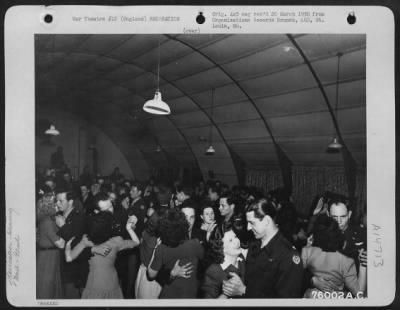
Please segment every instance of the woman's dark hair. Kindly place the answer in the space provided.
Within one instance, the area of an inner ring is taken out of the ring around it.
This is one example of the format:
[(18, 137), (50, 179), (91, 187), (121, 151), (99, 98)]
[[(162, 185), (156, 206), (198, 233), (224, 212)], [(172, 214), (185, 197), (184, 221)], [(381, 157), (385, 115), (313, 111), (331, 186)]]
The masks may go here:
[(213, 234), (211, 235), (206, 250), (204, 261), (205, 262), (207, 266), (211, 265), (212, 263), (219, 264), (223, 263), (225, 255), (224, 254), (223, 234), (218, 230)]
[(247, 249), (248, 247), (249, 240), (252, 238), (253, 234), (249, 231), (247, 229), (247, 221), (243, 213), (237, 213), (239, 214), (234, 215), (231, 220), (231, 224), (226, 231), (231, 230), (233, 231), (240, 241), (241, 246), (243, 249)]
[(131, 197), (127, 194), (120, 194), (122, 195), (118, 195), (116, 199), (116, 204), (115, 204), (117, 209), (121, 209), (123, 208), (122, 205), (122, 201), (126, 200), (124, 199)]
[(112, 225), (113, 217), (112, 213), (106, 211), (102, 211), (89, 218), (88, 225), (88, 237), (93, 243), (97, 245), (102, 243), (106, 241), (112, 237)]
[(161, 240), (163, 244), (169, 247), (176, 247), (182, 243), (182, 242), (188, 238), (188, 234), (189, 224), (186, 219), (185, 214), (180, 210), (174, 208), (172, 209), (167, 209), (165, 216), (160, 220), (159, 225), (159, 231)]
[(339, 227), (336, 221), (325, 214), (320, 214), (316, 219), (313, 230), (313, 246), (321, 248), (324, 252), (334, 252), (342, 249), (344, 244), (344, 236)]
[(296, 232), (296, 227), (298, 215), (294, 205), (290, 202), (288, 201), (285, 201), (281, 202), (281, 208), (278, 210), (276, 219), (276, 223), (278, 226), (280, 231), (286, 238), (288, 240), (293, 243), (293, 236)]
[(100, 188), (100, 192), (107, 194), (111, 191), (111, 185), (107, 183), (102, 183), (104, 184), (101, 184)]
[(268, 192), (269, 199), (270, 199), (277, 203), (287, 202), (290, 201), (290, 192), (287, 188), (283, 187), (278, 187), (280, 188), (277, 188)]
[(99, 211), (99, 207), (98, 205), (100, 201), (106, 201), (110, 199), (108, 194), (104, 192), (101, 192), (97, 193), (94, 197), (94, 201), (95, 209), (98, 209)]
[(215, 214), (215, 211), (211, 201), (209, 200), (205, 200), (200, 203), (200, 206), (199, 211), (200, 209), (199, 215), (203, 215), (204, 214), (204, 210), (208, 208), (211, 208), (214, 212)]
[(146, 228), (145, 229), (151, 236), (158, 237), (160, 234), (159, 230), (160, 226), (160, 221), (166, 216), (167, 210), (168, 209), (162, 208), (156, 208), (154, 212), (150, 217), (146, 224)]

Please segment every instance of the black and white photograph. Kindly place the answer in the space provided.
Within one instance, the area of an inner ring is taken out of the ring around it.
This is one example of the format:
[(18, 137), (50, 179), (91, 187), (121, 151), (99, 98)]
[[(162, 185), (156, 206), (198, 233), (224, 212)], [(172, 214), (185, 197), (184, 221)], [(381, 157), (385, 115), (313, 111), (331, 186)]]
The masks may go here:
[[(182, 12), (171, 10), (151, 15), (138, 9), (127, 12), (112, 10), (57, 11), (41, 12), (40, 31), (31, 30), (32, 49), (21, 58), (12, 58), (13, 68), (7, 74), (7, 60), (15, 51), (15, 37), (6, 58), (6, 76), (26, 86), (21, 88), (12, 85), (6, 103), (7, 129), (13, 137), (5, 147), (13, 163), (5, 170), (10, 178), (8, 196), (25, 205), (23, 209), (7, 204), (7, 273), (9, 292), (21, 289), (20, 267), (29, 254), (30, 303), (43, 306), (72, 305), (194, 305), (279, 305), (281, 300), (290, 300), (289, 305), (384, 305), (394, 298), (394, 253), (389, 235), (394, 229), (394, 196), (385, 200), (386, 206), (380, 204), (381, 195), (392, 193), (394, 182), (394, 147), (387, 133), (394, 129), (393, 78), (385, 65), (375, 73), (378, 35), (368, 25), (362, 10), (343, 14), (343, 22), (336, 28), (330, 25), (328, 8), (271, 9), (263, 7), (251, 10), (247, 7), (192, 9), (191, 23), (182, 18)], [(27, 195), (16, 197), (14, 188), (22, 181), (12, 173), (13, 164), (18, 166), (19, 177), (26, 171), (24, 183), (30, 186)], [(378, 299), (376, 275), (387, 276), (387, 291)], [(15, 74), (23, 61), (29, 61), (34, 71), (18, 79)], [(382, 170), (373, 164), (375, 155), (387, 156)], [(386, 99), (386, 107), (377, 107), (380, 94)], [(376, 218), (382, 208), (386, 209), (386, 217)], [(17, 129), (19, 119), (25, 120), (24, 129)], [(119, 24), (121, 31), (109, 28), (112, 23)], [(27, 115), (20, 116), (23, 106), (28, 106)], [(268, 24), (273, 24), (278, 30), (263, 29)], [(19, 232), (21, 225), (29, 228), (25, 233)], [(173, 22), (183, 23), (178, 31)], [(21, 97), (24, 105), (14, 104)]]

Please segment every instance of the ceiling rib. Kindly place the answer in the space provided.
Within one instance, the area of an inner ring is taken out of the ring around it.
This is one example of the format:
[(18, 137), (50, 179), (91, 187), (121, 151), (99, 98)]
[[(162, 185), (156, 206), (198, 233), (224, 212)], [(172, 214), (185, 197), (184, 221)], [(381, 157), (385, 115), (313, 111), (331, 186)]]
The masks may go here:
[(314, 78), (317, 83), (323, 97), (328, 108), (328, 110), (330, 114), (339, 139), (345, 148), (347, 149), (347, 147), (341, 133), (335, 114), (331, 105), (328, 97), (323, 86), (310, 62), (300, 46), (298, 44), (292, 35), (288, 34), (287, 35), (289, 39), (293, 44), (296, 48), (304, 60), (307, 66), (312, 74)]
[[(267, 72), (268, 73), (263, 73), (249, 77), (245, 79), (236, 79), (237, 82), (245, 82), (254, 79), (256, 79), (270, 76), (271, 75), (282, 72), (299, 67), (303, 66), (305, 64), (303, 63), (299, 63), (301, 64), (297, 64), (284, 67), (280, 68), (276, 70)], [(207, 69), (200, 70), (190, 74), (183, 76), (180, 77), (172, 81), (178, 81), (183, 80), (196, 75), (206, 72), (210, 70), (210, 68), (205, 68)], [(312, 63), (328, 59), (333, 57), (332, 55), (328, 55), (328, 56), (316, 58), (311, 61)], [(343, 52), (343, 56), (349, 53), (352, 53), (359, 50), (363, 50), (362, 46), (358, 49), (354, 49), (347, 52)], [(223, 63), (219, 64), (220, 66), (225, 65), (231, 63), (229, 62), (225, 62), (227, 63)], [(203, 91), (193, 92), (192, 94), (200, 93)], [(212, 63), (215, 64), (215, 62)]]
[[(195, 111), (202, 110), (205, 115), (209, 118), (208, 114), (205, 111), (208, 109), (202, 109), (199, 107), (200, 108), (193, 111)], [(280, 139), (278, 134), (271, 138), (277, 138), (280, 143), (281, 143), (281, 139)], [(335, 117), (332, 113), (329, 108), (330, 106), (328, 103), (328, 111), (324, 110), (327, 112), (329, 111), (330, 115), (333, 115), (333, 117)], [(170, 120), (173, 125), (175, 126), (176, 130), (178, 130), (178, 128), (173, 120)], [(129, 90), (130, 92), (134, 92), (134, 90), (132, 91), (129, 87), (128, 89), (129, 85), (128, 87), (123, 87)], [(112, 83), (111, 84), (114, 82), (115, 84), (115, 81), (111, 79), (108, 80)], [(216, 123), (214, 125), (217, 130), (219, 129)], [(319, 84), (317, 87), (313, 87), (316, 88), (321, 89)], [(121, 96), (117, 98), (124, 98), (125, 96), (123, 95)], [(172, 83), (165, 80), (167, 82), (165, 85), (168, 83), (172, 85)], [(321, 83), (322, 87), (326, 87), (327, 84), (322, 85)], [(192, 98), (191, 100), (197, 105), (198, 105)], [(241, 81), (236, 79), (236, 82), (239, 83)], [(97, 58), (91, 63), (95, 63), (95, 61), (99, 58)], [(150, 72), (153, 74), (154, 74), (153, 72), (146, 70), (146, 72)], [(125, 62), (122, 62), (121, 65), (122, 67)], [(180, 128), (183, 130), (184, 130), (188, 128)], [(221, 107), (226, 105), (220, 105), (217, 107), (221, 106)], [(179, 88), (175, 86), (178, 91), (179, 89)], [(188, 97), (186, 94), (185, 96), (181, 96), (184, 97)], [(148, 49), (149, 52), (152, 49)], [(204, 93), (206, 92), (204, 91), (200, 91)], [(139, 95), (144, 98), (143, 95)], [(174, 117), (176, 115), (178, 115), (174, 113)], [(337, 125), (336, 123), (337, 127), (339, 127), (338, 123)], [(268, 97), (273, 97), (271, 96), (265, 96)], [(310, 62), (310, 66), (311, 64), (313, 62)], [(120, 67), (118, 64), (116, 65), (119, 67)], [(103, 57), (107, 57), (109, 56), (105, 56)], [(332, 83), (330, 84), (334, 84), (336, 83)], [(183, 93), (181, 89), (180, 91)], [(346, 133), (344, 132), (342, 133), (344, 134)], [(133, 65), (137, 66), (136, 64)], [(217, 124), (220, 125), (221, 123)], [(88, 60), (91, 61), (91, 59)], [(301, 64), (304, 65), (304, 64), (305, 63)], [(107, 79), (105, 78), (104, 78), (105, 80)], [(235, 84), (235, 82), (232, 83)], [(143, 93), (143, 91), (140, 92)], [(341, 135), (342, 132), (340, 132)], [(223, 135), (220, 136), (223, 137)], [(226, 140), (229, 141), (229, 140), (230, 139)], [(227, 143), (226, 143), (227, 145), (229, 144)], [(253, 100), (255, 99), (254, 97)], [(268, 122), (268, 117), (267, 120)], [(69, 52), (71, 52), (70, 50)], [(191, 54), (190, 52), (189, 54)], [(192, 93), (191, 95), (193, 95)], [(181, 114), (180, 112), (179, 114)], [(295, 115), (294, 113), (293, 115)], [(231, 143), (230, 141), (229, 143)], [(332, 58), (332, 55), (331, 56)], [(338, 135), (339, 137), (339, 134)], [(342, 140), (343, 142), (343, 139)]]
[[(274, 144), (279, 161), (285, 185), (286, 186), (291, 189), (292, 186), (290, 180), (288, 180), (288, 174), (286, 173), (291, 167), (292, 163), (289, 158), (281, 148), (276, 141), (273, 135), (272, 131), (263, 115), (253, 100), (237, 80), (236, 80), (221, 66), (206, 54), (187, 43), (175, 38), (171, 38), (176, 40), (185, 45), (193, 49), (201, 55), (210, 61), (219, 69), (231, 80), (233, 81), (235, 85), (239, 88), (248, 99), (259, 115), (265, 126)], [(167, 33), (164, 35), (170, 37)]]
[[(245, 95), (256, 110), (260, 116), (260, 117), (263, 121), (267, 130), (271, 137), (274, 142), (275, 143), (276, 143), (271, 130), (261, 112), (256, 105), (252, 99), (243, 88), (238, 81), (237, 81), (222, 67), (207, 55), (205, 54), (201, 51), (192, 46), (187, 43), (175, 38), (171, 38), (171, 39), (176, 40), (181, 43), (191, 48), (207, 59), (211, 62), (227, 76)], [(165, 36), (170, 37), (168, 34), (165, 34)]]
[[(167, 117), (180, 134), (191, 151), (192, 154), (200, 171), (201, 171), (199, 161), (186, 137), (182, 132), (176, 125), (170, 117)], [(150, 71), (147, 70), (141, 67), (134, 63), (128, 63), (135, 66), (149, 73), (155, 74), (154, 72)], [(141, 147), (137, 145), (141, 153), (144, 154), (142, 149), (139, 148)], [(87, 67), (94, 63), (95, 61), (95, 60), (91, 62)], [(116, 59), (108, 56), (107, 56), (103, 56), (105, 57), (113, 59)], [(175, 86), (178, 89), (184, 94), (184, 93), (182, 90)], [(122, 62), (124, 64), (128, 62)], [(67, 89), (64, 91), (67, 92)], [(113, 48), (111, 50), (115, 48), (113, 46)], [(98, 58), (100, 57), (96, 57), (96, 59)], [(126, 41), (127, 40), (123, 41), (126, 42)], [(144, 158), (146, 158), (145, 155)]]
[(340, 129), (335, 115), (334, 114), (327, 95), (322, 84), (319, 79), (311, 64), (305, 54), (292, 35), (288, 34), (287, 35), (289, 39), (297, 49), (304, 60), (309, 69), (317, 83), (324, 98), (331, 116), (338, 137), (340, 142), (343, 146), (342, 150), (343, 162), (345, 170), (348, 188), (350, 199), (354, 199), (356, 180), (356, 173), (357, 165), (355, 160), (342, 137)]
[[(103, 57), (118, 61), (122, 64), (116, 68), (118, 68), (126, 64), (132, 65), (137, 67), (143, 70), (143, 74), (150, 73), (154, 73), (132, 62), (123, 61), (111, 55), (106, 55), (117, 47), (114, 46), (109, 50), (105, 53), (96, 55), (89, 53), (84, 53), (82, 52), (74, 54), (90, 55), (94, 55), (94, 60), (87, 65), (83, 67), (83, 69), (88, 67), (92, 65), (98, 58)], [(263, 77), (293, 68), (298, 67), (304, 64), (298, 64), (281, 69), (261, 75), (256, 77), (252, 77), (245, 80), (234, 80), (238, 82), (244, 81), (248, 81), (255, 78)], [(279, 93), (271, 95), (265, 96), (256, 97), (253, 99), (270, 98), (268, 97), (278, 96), (290, 93), (311, 89), (315, 88), (313, 87), (311, 88), (306, 88), (299, 90)], [(318, 61), (331, 58), (333, 57), (330, 54), (329, 56), (316, 58), (312, 62)], [(169, 83), (181, 80), (188, 77), (193, 75), (188, 75), (175, 80), (169, 80), (168, 84)], [(343, 83), (350, 82), (358, 79), (349, 79), (341, 81)], [(118, 44), (117, 46), (122, 45), (131, 38), (129, 38)], [(151, 48), (137, 57), (140, 57), (148, 52), (154, 48)], [(361, 50), (361, 49), (353, 49), (349, 50), (349, 53), (356, 51)], [(115, 81), (105, 78), (104, 79), (105, 81), (109, 81), (112, 83)], [(327, 83), (324, 85), (336, 85), (333, 81), (332, 83)], [(130, 88), (124, 86), (118, 85), (120, 87), (130, 90)], [(192, 95), (204, 92), (204, 90), (198, 92), (192, 93)], [(210, 70), (209, 69), (197, 72), (196, 74)], [(142, 93), (147, 90), (147, 88), (139, 92)], [(176, 98), (171, 98), (174, 99), (181, 98), (180, 96)], [(211, 61), (214, 61), (210, 58), (207, 58)], [(70, 88), (64, 90), (67, 92)], [(221, 86), (229, 85), (230, 84), (225, 84)], [(232, 81), (234, 81), (232, 77), (230, 77)], [(212, 43), (218, 42), (217, 40)], [(62, 59), (58, 62), (61, 63)], [(80, 44), (84, 44), (81, 41)], [(343, 53), (344, 56), (347, 53)], [(99, 55), (101, 57), (95, 57)], [(223, 106), (222, 104), (217, 106)], [(176, 85), (174, 86), (179, 89)], [(110, 73), (109, 71), (106, 75)], [(279, 43), (282, 44), (282, 42)], [(215, 64), (215, 62), (212, 63)], [(115, 70), (115, 69), (110, 72)]]
[[(85, 53), (81, 52), (76, 54), (94, 55), (95, 56), (94, 60), (87, 65), (80, 69), (84, 69), (92, 65), (95, 61), (101, 57), (104, 57), (118, 61), (122, 64), (111, 71), (111, 72), (126, 64), (136, 65), (136, 63), (124, 61), (113, 56), (108, 54), (112, 51), (121, 46), (131, 39), (133, 35), (119, 43), (115, 45), (104, 53), (95, 55), (90, 53)], [(264, 74), (254, 76), (245, 80), (236, 80), (239, 81), (247, 81), (256, 78), (264, 77), (273, 74), (303, 65), (303, 64), (296, 65), (290, 66)], [(266, 48), (256, 50), (256, 53), (261, 52), (274, 47), (281, 45), (284, 41), (280, 41), (276, 43), (271, 45)], [(332, 58), (332, 54), (324, 57), (319, 57), (312, 60), (314, 62), (327, 59)], [(214, 40), (208, 44), (201, 46), (203, 48), (216, 43), (226, 38), (226, 36), (218, 40)], [(344, 54), (351, 53), (362, 49), (362, 47), (358, 48), (354, 48), (346, 50), (348, 52), (344, 52)], [(155, 48), (150, 48), (137, 56), (137, 57), (141, 57)], [(189, 75), (181, 77), (175, 80), (178, 81), (187, 78), (194, 74), (189, 74)], [(84, 40), (80, 41), (79, 45), (85, 44), (83, 43), (87, 40), (92, 36), (86, 36)], [(228, 61), (219, 65), (225, 65), (232, 62), (238, 59), (234, 59), (233, 61)], [(208, 69), (196, 72), (196, 74), (207, 71)], [(172, 36), (170, 35), (169, 39), (176, 38), (176, 36)], [(143, 73), (144, 74), (149, 72), (146, 68)], [(167, 65), (174, 62), (174, 60), (167, 63)], [(193, 53), (187, 53), (185, 56), (192, 54)], [(62, 59), (57, 63), (60, 63), (64, 60)], [(72, 49), (70, 49), (69, 54), (71, 54)], [(253, 56), (254, 50), (253, 53), (248, 54)], [(166, 42), (168, 41), (164, 41), (163, 44)], [(296, 37), (302, 37), (298, 36)]]
[[(301, 88), (294, 90), (284, 91), (282, 92), (265, 95), (259, 96), (254, 96), (253, 99), (256, 100), (271, 98), (287, 95), (293, 94), (301, 92), (316, 89), (320, 90), (319, 89), (318, 85), (315, 87), (309, 87)], [(358, 78), (352, 78), (346, 79), (341, 81), (340, 84), (352, 83), (353, 82), (361, 81), (365, 80), (365, 77), (362, 77)], [(231, 106), (229, 105), (235, 104), (242, 103), (245, 101), (242, 99), (240, 100), (234, 101), (227, 103), (219, 104), (214, 107), (216, 107)], [(337, 85), (334, 81), (329, 83), (322, 84), (325, 86)], [(199, 94), (204, 92), (204, 90), (196, 92), (195, 92), (190, 95), (194, 95)], [(179, 97), (170, 98), (170, 100), (174, 100), (181, 99), (183, 96)], [(222, 85), (218, 87), (225, 87), (225, 86), (233, 84), (233, 83)], [(187, 111), (190, 112), (192, 111)]]
[[(225, 145), (229, 145), (228, 144), (221, 130), (220, 129), (211, 117), (206, 112), (190, 95), (185, 92), (174, 83), (166, 79), (160, 75), (164, 81), (173, 86), (181, 92), (184, 96), (188, 98), (199, 107), (199, 108), (207, 117), (209, 119), (211, 123), (216, 129), (220, 135)], [(195, 154), (193, 149), (190, 144), (183, 132), (175, 123), (171, 117), (167, 116), (167, 117), (182, 137), (189, 148), (190, 149), (193, 156), (200, 171), (201, 171), (200, 166), (199, 160)], [(139, 68), (144, 71), (148, 73), (156, 74), (155, 72), (151, 71), (148, 70), (142, 67), (135, 63), (128, 63)], [(114, 59), (113, 57), (105, 56), (103, 56), (109, 58)], [(168, 35), (167, 38), (171, 39)], [(130, 89), (126, 87), (125, 87), (123, 88)], [(127, 62), (122, 62), (125, 63)], [(124, 86), (119, 86), (122, 87)]]
[[(326, 110), (321, 108), (321, 109), (316, 110), (312, 110), (304, 112), (300, 112), (284, 113), (271, 114), (272, 116), (268, 119), (275, 118), (283, 118), (292, 116), (305, 115), (312, 114), (317, 112), (318, 113), (329, 112)], [(363, 104), (356, 104), (343, 107), (339, 108), (338, 111), (342, 110), (346, 110), (365, 107), (365, 103)], [(188, 114), (198, 111), (193, 109), (194, 110), (190, 110), (178, 113), (174, 113), (175, 116)], [(240, 120), (221, 122), (217, 123), (220, 124), (224, 124), (234, 122), (247, 121), (251, 119), (240, 119)], [(237, 101), (239, 102), (235, 102), (227, 104), (218, 105), (217, 107), (223, 107), (235, 104), (243, 103), (243, 101)]]

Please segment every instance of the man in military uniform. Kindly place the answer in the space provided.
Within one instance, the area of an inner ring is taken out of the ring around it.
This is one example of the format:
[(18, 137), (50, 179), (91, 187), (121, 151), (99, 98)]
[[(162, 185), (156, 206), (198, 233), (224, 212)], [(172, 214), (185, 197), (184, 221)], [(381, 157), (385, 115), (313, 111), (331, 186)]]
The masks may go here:
[(366, 231), (362, 229), (362, 227), (358, 225), (354, 225), (350, 224), (350, 220), (352, 213), (347, 203), (343, 202), (339, 200), (335, 201), (335, 200), (330, 203), (329, 209), (329, 216), (338, 222), (339, 228), (343, 232), (345, 239), (345, 245), (342, 251), (342, 253), (349, 257), (353, 258), (356, 264), (357, 270), (358, 270), (360, 263), (366, 264)]
[[(328, 211), (329, 216), (337, 222), (340, 230), (343, 232), (345, 240), (345, 245), (341, 252), (347, 256), (353, 258), (358, 272), (360, 264), (367, 267), (366, 234), (366, 230), (359, 225), (350, 224), (350, 219), (352, 214), (347, 201), (337, 198), (330, 201)], [(328, 291), (328, 292), (341, 290), (332, 282), (322, 278), (313, 276), (311, 280), (311, 285), (322, 291)]]
[[(128, 216), (135, 215), (137, 219), (137, 222), (135, 231), (140, 239), (144, 230), (147, 214), (147, 207), (146, 203), (142, 197), (144, 190), (143, 184), (138, 182), (134, 182), (131, 187), (130, 192), (130, 196), (132, 200), (131, 204), (127, 211)], [(124, 292), (124, 297), (130, 299), (135, 298), (134, 293), (134, 288), (135, 282), (141, 261), (140, 260), (140, 256), (139, 247), (135, 247), (135, 248), (124, 251), (122, 255), (126, 256), (127, 264), (127, 283)]]
[(231, 278), (223, 283), (223, 293), (228, 297), (237, 296), (242, 296), (245, 298), (300, 298), (301, 296), (303, 269), (300, 256), (294, 247), (283, 236), (280, 232), (275, 222), (277, 211), (275, 205), (262, 198), (250, 204), (246, 209), (247, 229), (252, 231), (256, 239), (254, 242), (250, 243), (246, 260), (246, 269), (244, 283), (241, 280), (235, 273), (230, 273)]
[[(60, 214), (55, 217), (56, 224), (59, 228), (57, 234), (66, 242), (75, 237), (72, 243), (72, 246), (79, 242), (84, 232), (85, 226), (85, 213), (80, 209), (75, 207), (74, 202), (76, 198), (75, 194), (67, 189), (58, 188), (56, 195), (56, 205)], [(86, 283), (86, 280), (88, 272), (88, 257), (86, 257), (82, 254), (75, 260), (71, 262), (65, 262), (65, 255), (62, 255), (61, 274), (63, 282), (65, 298), (78, 299), (81, 297), (81, 291)]]

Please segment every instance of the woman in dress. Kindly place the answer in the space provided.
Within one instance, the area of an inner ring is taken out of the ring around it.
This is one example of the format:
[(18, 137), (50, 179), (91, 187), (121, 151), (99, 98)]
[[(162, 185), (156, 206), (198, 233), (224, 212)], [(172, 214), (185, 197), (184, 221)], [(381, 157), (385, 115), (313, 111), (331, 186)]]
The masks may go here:
[(148, 279), (147, 274), (147, 268), (150, 262), (150, 260), (157, 245), (159, 236), (159, 223), (160, 221), (166, 213), (166, 208), (159, 208), (154, 212), (146, 223), (146, 227), (142, 234), (140, 249), (140, 254), (141, 262), (135, 284), (135, 295), (137, 299), (157, 299), (161, 291), (161, 286), (158, 282), (154, 280), (152, 281)]
[(231, 276), (231, 272), (236, 273), (244, 281), (244, 258), (242, 254), (241, 243), (234, 231), (231, 229), (226, 231), (222, 237), (218, 234), (214, 235), (212, 239), (210, 239), (210, 245), (206, 255), (211, 264), (206, 270), (201, 288), (203, 298), (215, 298), (224, 299), (229, 298), (222, 292), (223, 281), (228, 280)]
[(56, 212), (56, 208), (54, 198), (54, 194), (50, 188), (45, 186), (43, 190), (43, 196), (38, 200), (36, 210), (37, 232), (37, 246), (36, 275), (36, 295), (37, 299), (58, 299), (63, 298), (63, 293), (60, 269), (60, 256), (62, 252), (59, 250), (64, 248), (65, 241), (57, 235), (58, 228), (55, 222), (54, 216)]
[(343, 248), (344, 242), (344, 237), (336, 221), (325, 214), (320, 214), (315, 221), (313, 231), (313, 242), (312, 246), (304, 247), (302, 251), (302, 256), (303, 266), (309, 270), (315, 278), (321, 278), (334, 284), (338, 289), (335, 293), (331, 292), (325, 292), (316, 288), (310, 288), (305, 292), (304, 297), (309, 298), (322, 298), (344, 294), (346, 288), (353, 296), (362, 297), (366, 289), (366, 266), (360, 266), (358, 276), (355, 264), (354, 259), (346, 256), (340, 252)]
[(198, 284), (197, 271), (199, 260), (203, 258), (204, 250), (198, 239), (188, 239), (188, 231), (189, 225), (183, 212), (177, 209), (167, 209), (164, 217), (160, 220), (159, 229), (161, 244), (157, 246), (150, 261), (148, 268), (148, 275), (149, 279), (155, 279), (161, 270), (173, 270), (175, 265), (187, 266), (190, 262), (192, 267), (190, 276), (184, 277), (174, 277), (173, 273), (167, 273), (171, 277), (163, 282), (162, 289), (159, 298), (196, 298), (198, 291)]
[[(91, 218), (88, 224), (88, 237), (93, 244), (107, 247), (111, 250), (106, 256), (98, 255), (92, 256), (89, 261), (89, 273), (86, 285), (82, 295), (82, 299), (122, 299), (123, 296), (115, 266), (115, 260), (118, 252), (122, 250), (135, 247), (139, 245), (139, 240), (136, 234), (133, 230), (137, 220), (134, 216), (129, 217), (126, 228), (132, 240), (125, 240), (120, 236), (112, 237), (113, 233), (112, 222), (113, 224), (113, 217), (112, 213), (105, 211), (101, 211)], [(67, 261), (71, 261), (77, 257), (84, 249), (88, 245), (84, 238), (71, 250), (70, 246), (72, 239), (67, 243), (65, 253)]]

